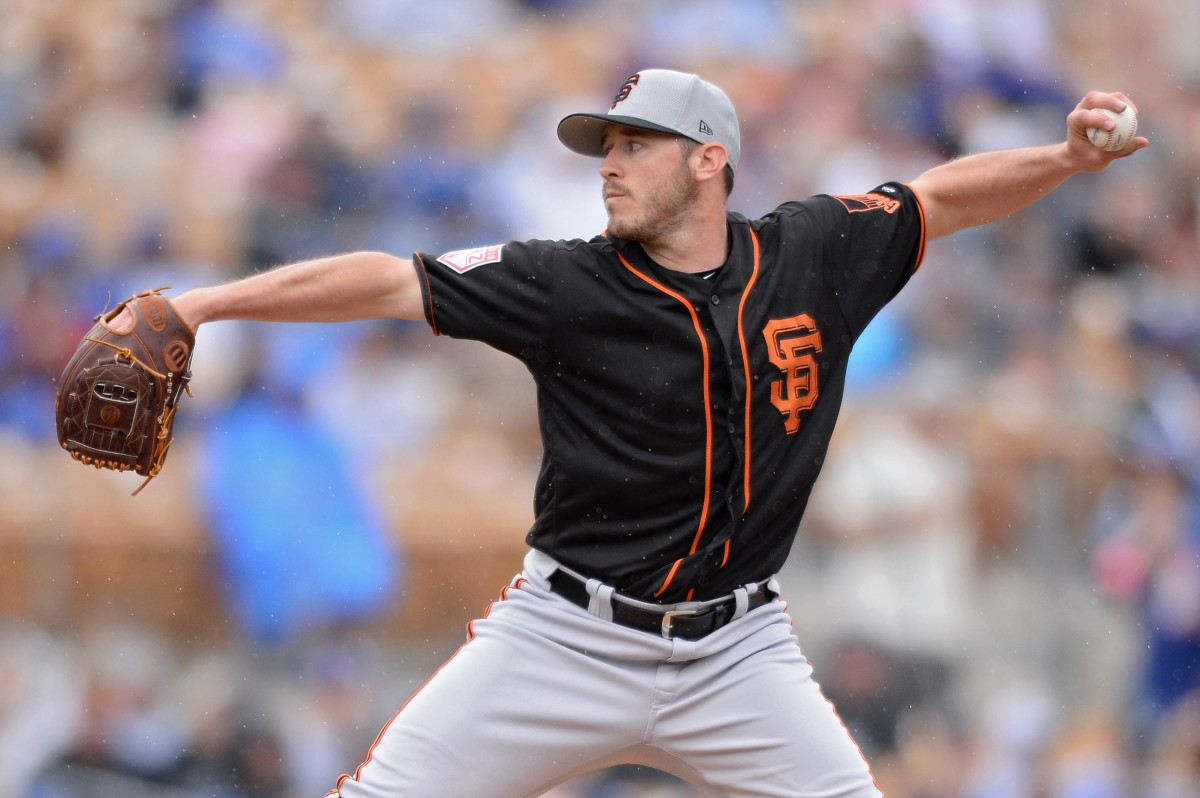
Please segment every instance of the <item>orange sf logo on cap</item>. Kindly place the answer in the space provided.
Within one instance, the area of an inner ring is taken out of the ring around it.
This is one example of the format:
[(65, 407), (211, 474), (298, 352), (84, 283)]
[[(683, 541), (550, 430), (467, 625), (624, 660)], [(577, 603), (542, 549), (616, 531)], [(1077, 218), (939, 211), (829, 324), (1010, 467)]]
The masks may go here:
[(627, 99), (631, 92), (633, 87), (639, 83), (640, 78), (640, 74), (635, 74), (628, 78), (614, 98), (610, 110), (615, 109), (617, 105)]

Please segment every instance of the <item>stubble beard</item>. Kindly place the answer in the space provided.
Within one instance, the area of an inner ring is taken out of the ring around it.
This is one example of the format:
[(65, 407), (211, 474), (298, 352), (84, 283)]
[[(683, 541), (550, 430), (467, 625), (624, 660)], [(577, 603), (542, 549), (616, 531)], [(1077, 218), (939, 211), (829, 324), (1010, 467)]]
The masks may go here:
[(690, 214), (700, 195), (700, 187), (692, 178), (685, 161), (669, 178), (646, 193), (641, 212), (632, 218), (616, 219), (610, 210), (608, 217), (608, 232), (615, 237), (650, 245), (660, 242), (682, 228), (684, 220)]

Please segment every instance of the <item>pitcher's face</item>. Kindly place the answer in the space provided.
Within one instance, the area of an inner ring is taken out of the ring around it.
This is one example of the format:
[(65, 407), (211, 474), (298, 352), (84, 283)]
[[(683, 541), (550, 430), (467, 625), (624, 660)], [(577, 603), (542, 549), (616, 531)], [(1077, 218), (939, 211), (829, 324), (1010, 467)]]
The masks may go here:
[(683, 148), (675, 136), (613, 124), (606, 129), (602, 145), (603, 159), (600, 167), (604, 203), (608, 216), (608, 232), (616, 237), (645, 243), (660, 239), (686, 217), (699, 197), (700, 189), (692, 174)]

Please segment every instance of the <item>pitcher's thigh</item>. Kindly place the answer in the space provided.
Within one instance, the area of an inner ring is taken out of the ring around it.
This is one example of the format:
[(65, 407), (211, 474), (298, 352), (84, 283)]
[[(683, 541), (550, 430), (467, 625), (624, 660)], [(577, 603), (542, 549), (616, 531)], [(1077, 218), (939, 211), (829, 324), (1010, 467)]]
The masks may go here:
[(630, 702), (643, 701), (635, 677), (606, 671), (594, 659), (531, 632), (504, 601), (486, 618), (473, 623), (473, 636), (403, 707), (381, 732), (362, 767), (339, 782), (338, 793), (343, 798), (461, 798), (465, 796), (515, 798), (529, 794), (629, 742)]
[(794, 642), (776, 645), (734, 662), (728, 657), (702, 663), (688, 678), (689, 688), (656, 727), (656, 741), (697, 769), (711, 786), (732, 797), (823, 798), (880, 798), (881, 794), (856, 743), (812, 677), (812, 670)]

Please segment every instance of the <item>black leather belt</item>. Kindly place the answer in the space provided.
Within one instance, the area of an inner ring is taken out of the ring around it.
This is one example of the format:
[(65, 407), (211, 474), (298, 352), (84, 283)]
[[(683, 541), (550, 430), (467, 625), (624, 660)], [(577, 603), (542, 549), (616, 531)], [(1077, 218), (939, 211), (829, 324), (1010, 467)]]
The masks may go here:
[[(697, 640), (717, 630), (731, 620), (736, 610), (736, 600), (732, 595), (720, 602), (694, 610), (652, 610), (625, 603), (614, 597), (612, 601), (613, 621), (625, 626), (659, 635), (667, 639), (680, 638), (690, 640)], [(590, 598), (585, 582), (558, 568), (548, 579), (552, 591), (584, 609), (589, 608)], [(748, 594), (747, 612), (777, 598), (777, 594), (764, 586), (758, 591)]]

